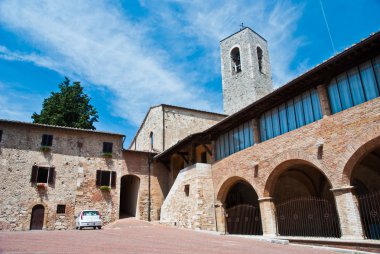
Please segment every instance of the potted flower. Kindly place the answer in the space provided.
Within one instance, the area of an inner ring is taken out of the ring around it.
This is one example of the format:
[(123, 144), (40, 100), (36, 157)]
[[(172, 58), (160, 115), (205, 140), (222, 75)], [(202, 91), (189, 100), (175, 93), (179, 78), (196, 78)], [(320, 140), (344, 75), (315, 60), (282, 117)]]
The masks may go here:
[(107, 192), (111, 191), (111, 190), (110, 186), (100, 186), (100, 188), (99, 189), (103, 191), (109, 191)]
[(40, 149), (42, 152), (48, 152), (52, 149), (48, 146), (41, 146)]
[(47, 188), (47, 184), (45, 183), (36, 183), (35, 188), (36, 186), (37, 190), (46, 190)]

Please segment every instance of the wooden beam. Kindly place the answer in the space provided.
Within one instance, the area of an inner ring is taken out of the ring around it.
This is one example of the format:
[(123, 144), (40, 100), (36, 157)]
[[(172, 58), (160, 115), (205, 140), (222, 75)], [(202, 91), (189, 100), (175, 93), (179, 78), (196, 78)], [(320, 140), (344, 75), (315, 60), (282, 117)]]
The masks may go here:
[(203, 142), (202, 145), (210, 156), (212, 156), (212, 152), (207, 146), (207, 144), (206, 146)]

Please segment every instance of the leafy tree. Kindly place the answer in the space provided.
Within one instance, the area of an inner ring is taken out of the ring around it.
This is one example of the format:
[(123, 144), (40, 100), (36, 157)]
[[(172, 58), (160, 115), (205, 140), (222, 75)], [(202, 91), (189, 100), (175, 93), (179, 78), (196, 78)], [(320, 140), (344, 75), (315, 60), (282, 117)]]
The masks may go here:
[(98, 122), (98, 114), (96, 109), (89, 103), (90, 99), (88, 95), (83, 93), (83, 88), (80, 84), (80, 82), (74, 82), (71, 86), (69, 78), (65, 77), (65, 80), (59, 85), (60, 91), (58, 92), (52, 92), (50, 97), (45, 99), (43, 103), (43, 107), (40, 114), (33, 112), (32, 118), (34, 123), (38, 123), (54, 125), (88, 129), (96, 129), (93, 125), (94, 122)]

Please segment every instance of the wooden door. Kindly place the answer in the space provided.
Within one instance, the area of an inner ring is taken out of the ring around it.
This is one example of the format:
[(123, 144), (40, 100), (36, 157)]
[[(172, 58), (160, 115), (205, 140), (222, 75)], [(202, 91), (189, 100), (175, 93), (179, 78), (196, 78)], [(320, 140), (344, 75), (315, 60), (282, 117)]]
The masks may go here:
[(43, 226), (44, 218), (44, 206), (40, 205), (37, 205), (33, 207), (32, 212), (30, 228), (30, 230), (42, 230)]

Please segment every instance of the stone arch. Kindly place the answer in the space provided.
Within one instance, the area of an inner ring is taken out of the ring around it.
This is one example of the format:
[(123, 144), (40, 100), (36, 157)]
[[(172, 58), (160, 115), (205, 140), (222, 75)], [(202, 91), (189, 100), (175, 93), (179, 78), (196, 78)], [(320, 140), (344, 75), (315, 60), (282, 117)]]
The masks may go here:
[(221, 206), (222, 212), (224, 218), (221, 222), (225, 228), (225, 232), (232, 234), (257, 235), (262, 235), (262, 226), (260, 209), (257, 192), (251, 184), (244, 177), (238, 176), (233, 176), (226, 179), (220, 187), (217, 195), (217, 199)]
[[(303, 164), (308, 165), (316, 169), (325, 176), (329, 184), (333, 187), (337, 186), (338, 184), (332, 176), (328, 174), (328, 171), (322, 160), (318, 160), (316, 156), (314, 157), (305, 155), (303, 151), (294, 150), (287, 152), (283, 153), (272, 160), (268, 168), (270, 173), (265, 181), (264, 191), (263, 193), (263, 197), (270, 197), (271, 192), (272, 192), (275, 185), (276, 181), (281, 174), (285, 170), (289, 167), (296, 164)], [(317, 155), (317, 146), (316, 148), (316, 153)]]
[(240, 47), (238, 46), (234, 46), (230, 51), (231, 67), (233, 75), (234, 74), (241, 72), (242, 68), (241, 67), (241, 54)]
[(24, 225), (24, 228), (27, 230), (31, 229), (30, 228), (32, 218), (33, 208), (39, 205), (43, 206), (44, 210), (43, 227), (42, 229), (46, 229), (47, 227), (48, 208), (48, 206), (45, 202), (41, 201), (39, 202), (34, 202), (29, 205), (28, 210), (28, 216), (29, 220), (27, 221), (30, 222), (26, 225)]
[(352, 173), (356, 165), (367, 155), (376, 148), (380, 147), (380, 128), (378, 128), (376, 132), (370, 131), (356, 139), (355, 143), (348, 146), (346, 150), (343, 154), (341, 159), (337, 167), (338, 172), (342, 172), (342, 186), (350, 186), (351, 179)]
[(129, 217), (139, 217), (138, 210), (138, 203), (139, 197), (140, 183), (141, 179), (137, 175), (131, 174), (126, 174), (120, 178), (120, 195), (119, 216), (120, 218)]
[(259, 72), (263, 73), (263, 51), (260, 46), (257, 46), (256, 49), (257, 54), (257, 58), (258, 64)]
[(257, 194), (259, 194), (258, 193), (255, 187), (246, 179), (244, 177), (235, 175), (236, 176), (231, 176), (224, 180), (218, 189), (217, 194), (217, 201), (223, 203), (225, 202), (227, 196), (229, 191), (233, 185), (240, 181), (245, 182), (251, 186)]

